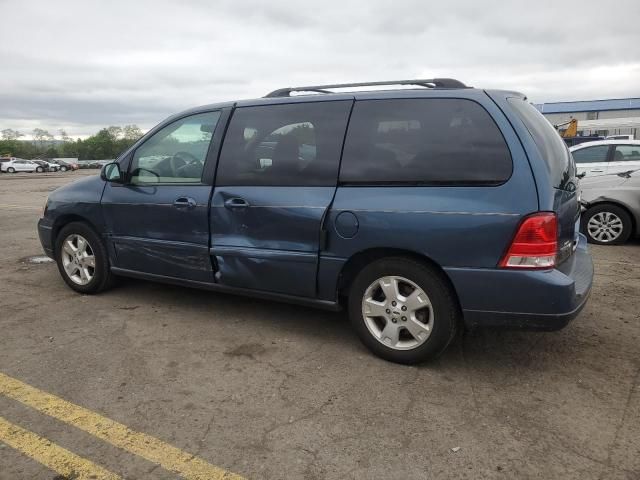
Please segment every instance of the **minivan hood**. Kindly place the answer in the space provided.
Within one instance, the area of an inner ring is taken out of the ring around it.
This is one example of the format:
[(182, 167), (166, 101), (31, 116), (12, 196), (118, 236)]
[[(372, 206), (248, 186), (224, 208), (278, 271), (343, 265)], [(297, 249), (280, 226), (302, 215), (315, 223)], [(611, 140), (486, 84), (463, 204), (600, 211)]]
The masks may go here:
[(99, 201), (103, 191), (105, 183), (98, 174), (82, 178), (60, 187), (53, 191), (49, 196), (49, 201), (60, 202), (84, 202)]

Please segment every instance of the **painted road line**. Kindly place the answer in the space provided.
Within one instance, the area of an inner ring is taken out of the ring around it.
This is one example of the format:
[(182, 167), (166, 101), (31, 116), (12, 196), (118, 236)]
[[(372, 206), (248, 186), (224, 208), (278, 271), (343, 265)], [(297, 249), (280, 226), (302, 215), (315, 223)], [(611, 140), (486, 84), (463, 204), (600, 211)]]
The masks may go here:
[(0, 441), (65, 477), (80, 480), (120, 480), (121, 477), (83, 458), (36, 434), (11, 423), (0, 416)]
[(40, 390), (4, 374), (0, 372), (0, 393), (54, 418), (67, 423), (115, 446), (137, 455), (170, 471), (176, 473), (189, 480), (242, 480), (242, 477), (218, 467), (149, 435), (131, 430), (126, 426), (83, 407), (74, 404), (56, 396)]

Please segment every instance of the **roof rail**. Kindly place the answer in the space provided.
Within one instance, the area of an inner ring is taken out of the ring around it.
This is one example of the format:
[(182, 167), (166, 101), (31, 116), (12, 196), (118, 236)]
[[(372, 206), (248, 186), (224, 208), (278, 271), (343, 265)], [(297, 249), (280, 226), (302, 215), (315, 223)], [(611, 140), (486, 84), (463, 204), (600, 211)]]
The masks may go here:
[(287, 97), (294, 92), (335, 93), (327, 89), (346, 88), (376, 86), (409, 85), (431, 88), (470, 88), (458, 80), (450, 78), (434, 78), (432, 79), (424, 79), (404, 80), (388, 81), (368, 82), (337, 84), (321, 85), (311, 86), (282, 88), (275, 90), (266, 95), (265, 98), (278, 97)]

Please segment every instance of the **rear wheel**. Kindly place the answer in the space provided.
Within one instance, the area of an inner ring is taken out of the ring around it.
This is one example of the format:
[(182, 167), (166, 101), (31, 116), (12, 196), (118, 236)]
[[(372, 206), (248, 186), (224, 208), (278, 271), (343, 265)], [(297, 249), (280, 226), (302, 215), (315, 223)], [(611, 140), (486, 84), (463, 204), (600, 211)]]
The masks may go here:
[(373, 352), (384, 359), (399, 363), (410, 364), (416, 363), (436, 357), (444, 351), (454, 337), (459, 320), (459, 311), (450, 289), (439, 272), (413, 260), (400, 257), (391, 257), (374, 262), (363, 269), (354, 280), (349, 297), (349, 312), (351, 321), (362, 342)]
[(67, 167), (63, 165), (63, 166), (60, 167), (60, 171), (65, 172), (69, 169)]
[(14, 173), (16, 172), (15, 168), (11, 167), (8, 167), (7, 170), (8, 173)]
[(37, 167), (36, 170), (37, 173), (41, 173), (44, 172), (44, 168), (42, 167)]
[(56, 259), (59, 271), (67, 284), (75, 291), (86, 294), (97, 293), (110, 287), (113, 281), (113, 276), (110, 271), (107, 252), (98, 234), (93, 231), (87, 224), (79, 222), (72, 222), (61, 229), (56, 242)]
[(582, 218), (582, 229), (588, 240), (591, 243), (602, 245), (617, 245), (625, 243), (629, 238), (632, 232), (632, 223), (630, 215), (622, 208), (616, 205), (610, 204), (601, 204), (588, 209)]

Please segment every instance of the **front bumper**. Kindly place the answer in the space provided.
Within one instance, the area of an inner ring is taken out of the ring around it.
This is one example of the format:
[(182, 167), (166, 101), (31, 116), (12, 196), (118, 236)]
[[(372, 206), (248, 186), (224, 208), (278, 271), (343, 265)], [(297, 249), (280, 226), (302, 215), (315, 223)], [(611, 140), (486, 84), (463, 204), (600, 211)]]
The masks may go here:
[(465, 324), (468, 328), (481, 327), (551, 331), (563, 328), (580, 313), (590, 294), (594, 275), (593, 264), (584, 235), (580, 234), (575, 253), (554, 270), (532, 271), (524, 271), (500, 269), (479, 269), (449, 268), (445, 270), (450, 277), (456, 289), (463, 311)]
[(39, 238), (45, 254), (50, 258), (55, 259), (54, 251), (53, 238), (53, 223), (45, 217), (38, 220), (38, 232)]

